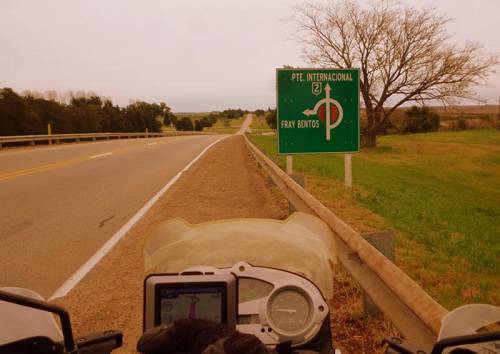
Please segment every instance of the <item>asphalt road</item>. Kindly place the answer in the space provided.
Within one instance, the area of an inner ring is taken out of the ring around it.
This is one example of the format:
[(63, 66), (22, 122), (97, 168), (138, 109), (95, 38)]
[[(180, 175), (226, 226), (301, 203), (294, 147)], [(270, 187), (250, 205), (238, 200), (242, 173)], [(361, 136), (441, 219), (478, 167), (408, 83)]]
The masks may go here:
[(249, 113), (246, 117), (242, 125), (237, 133), (239, 135), (243, 135), (245, 132), (250, 131), (250, 125), (252, 124), (253, 116), (253, 115)]
[(0, 286), (17, 286), (30, 288), (48, 297), (57, 289), (173, 177), (207, 146), (221, 137), (216, 135), (200, 136), (118, 140), (101, 142), (70, 144), (47, 147), (26, 148), (0, 151)]

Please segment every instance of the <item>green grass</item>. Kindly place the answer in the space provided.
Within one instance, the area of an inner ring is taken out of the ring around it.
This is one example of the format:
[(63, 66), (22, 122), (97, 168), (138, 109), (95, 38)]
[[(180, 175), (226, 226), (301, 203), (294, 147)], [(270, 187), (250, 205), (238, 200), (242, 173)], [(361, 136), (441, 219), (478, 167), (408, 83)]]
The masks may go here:
[(392, 139), (399, 142), (410, 141), (419, 141), (436, 142), (458, 144), (477, 144), (500, 145), (500, 134), (499, 134), (493, 130), (487, 129), (481, 130), (452, 131), (445, 131), (431, 134), (427, 133), (393, 136)]
[[(413, 276), (422, 280), (424, 286), (446, 306), (452, 307), (467, 301), (486, 301), (500, 304), (500, 276), (500, 132), (495, 130), (474, 130), (458, 132), (443, 132), (402, 136), (398, 135), (380, 137), (376, 148), (353, 155), (353, 182), (355, 186), (350, 202), (384, 218), (388, 226), (400, 231), (399, 242), (407, 271)], [(313, 177), (313, 183), (323, 187), (310, 186), (321, 198), (332, 201), (342, 188), (343, 172), (343, 157), (339, 155), (294, 155), (294, 171)], [(251, 138), (270, 156), (276, 156), (276, 138), (271, 136), (255, 136)], [(429, 279), (419, 267), (433, 274), (434, 279)], [(284, 157), (277, 159), (284, 166)], [(329, 181), (336, 181), (327, 188)], [(449, 280), (455, 276), (455, 282)]]
[(204, 131), (209, 132), (214, 132), (230, 134), (237, 132), (242, 125), (245, 118), (243, 117), (238, 117), (240, 118), (232, 119), (218, 119), (216, 123), (211, 127), (207, 128), (204, 128)]

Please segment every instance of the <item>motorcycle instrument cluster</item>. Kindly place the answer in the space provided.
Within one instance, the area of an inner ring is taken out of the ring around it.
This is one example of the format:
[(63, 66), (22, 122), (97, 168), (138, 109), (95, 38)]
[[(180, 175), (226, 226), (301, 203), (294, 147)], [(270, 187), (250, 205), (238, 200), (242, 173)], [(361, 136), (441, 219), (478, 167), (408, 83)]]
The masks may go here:
[(239, 262), (230, 268), (192, 267), (180, 274), (168, 275), (157, 274), (148, 276), (144, 283), (144, 330), (182, 318), (192, 319), (197, 318), (207, 319), (231, 326), (235, 324), (240, 332), (256, 335), (265, 345), (275, 345), (289, 340), (294, 347), (307, 342), (316, 336), (329, 311), (321, 293), (313, 283), (301, 276), (289, 272), (267, 267), (255, 267), (245, 262)]
[[(232, 267), (218, 270), (221, 272), (234, 274), (239, 280), (238, 292), (240, 300), (238, 304), (238, 316), (237, 329), (241, 332), (253, 334), (259, 338), (265, 345), (273, 345), (288, 341), (294, 346), (298, 346), (311, 340), (316, 336), (329, 312), (328, 307), (321, 293), (315, 285), (307, 279), (299, 275), (278, 269), (263, 267), (255, 267), (245, 262), (239, 262)], [(253, 297), (256, 287), (258, 296)], [(247, 280), (241, 282), (242, 278)]]

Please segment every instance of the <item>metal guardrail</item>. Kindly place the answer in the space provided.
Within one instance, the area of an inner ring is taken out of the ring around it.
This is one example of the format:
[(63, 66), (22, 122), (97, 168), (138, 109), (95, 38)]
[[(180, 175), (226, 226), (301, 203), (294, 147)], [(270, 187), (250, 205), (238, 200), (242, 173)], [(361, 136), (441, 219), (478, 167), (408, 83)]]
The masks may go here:
[(53, 142), (59, 142), (63, 140), (80, 141), (89, 139), (94, 141), (99, 139), (124, 138), (140, 138), (159, 137), (174, 136), (197, 135), (213, 134), (214, 133), (200, 132), (168, 131), (170, 132), (163, 132), (159, 133), (151, 132), (138, 132), (132, 133), (128, 132), (112, 133), (91, 133), (69, 134), (32, 135), (12, 136), (0, 136), (0, 149), (3, 144), (25, 142), (35, 145), (36, 142), (47, 141), (50, 145)]
[(253, 144), (245, 137), (246, 143), (251, 153), (273, 181), (297, 210), (310, 213), (319, 217), (334, 231), (337, 256), (342, 264), (360, 284), (365, 291), (384, 314), (408, 340), (418, 344), (422, 349), (430, 351), (435, 343), (439, 332), (442, 317), (449, 312), (433, 299), (413, 280), (369, 243), (357, 232), (298, 184)]

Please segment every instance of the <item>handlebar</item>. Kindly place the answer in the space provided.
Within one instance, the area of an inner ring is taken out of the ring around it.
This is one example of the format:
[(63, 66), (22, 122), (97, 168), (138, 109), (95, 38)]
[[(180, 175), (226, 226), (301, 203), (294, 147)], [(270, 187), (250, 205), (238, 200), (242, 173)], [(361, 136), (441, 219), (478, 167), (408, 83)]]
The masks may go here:
[[(203, 319), (218, 322), (213, 325), (225, 328), (224, 333), (238, 333), (254, 338), (267, 347), (280, 353), (307, 350), (322, 354), (341, 353), (333, 348), (330, 330), (329, 308), (320, 290), (311, 281), (300, 275), (278, 269), (253, 266), (244, 262), (239, 262), (230, 268), (192, 267), (179, 274), (157, 274), (148, 276), (145, 280), (144, 291), (144, 331), (161, 328), (165, 330), (179, 321)], [(122, 345), (122, 333), (118, 331), (105, 331), (74, 339), (69, 313), (64, 308), (44, 301), (42, 297), (28, 289), (4, 288), (0, 290), (0, 326), (2, 330), (0, 334), (0, 354), (15, 353), (38, 353), (42, 348), (48, 353), (85, 353), (107, 354)], [(479, 342), (491, 353), (500, 353), (500, 331), (484, 333), (478, 333), (442, 338), (437, 342), (430, 354), (453, 353), (459, 346), (477, 350)], [(392, 337), (384, 340), (387, 354), (426, 354), (416, 346), (400, 338)], [(492, 312), (486, 305), (476, 305), (485, 311)], [(60, 326), (55, 322), (54, 317), (48, 314), (56, 314), (60, 321)], [(461, 308), (461, 315), (472, 310)], [(456, 320), (451, 314), (447, 321)]]

